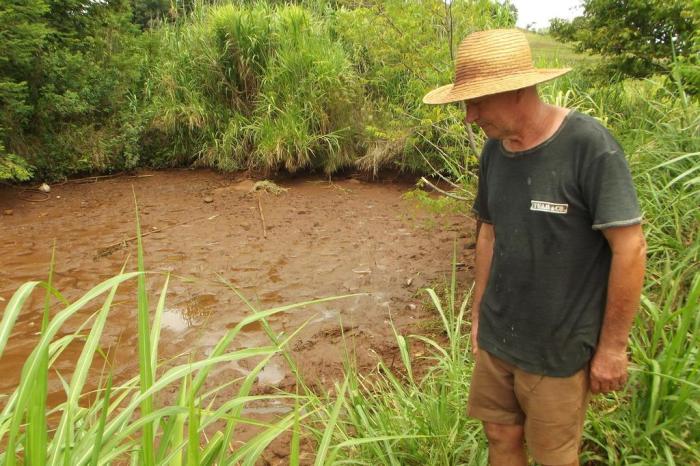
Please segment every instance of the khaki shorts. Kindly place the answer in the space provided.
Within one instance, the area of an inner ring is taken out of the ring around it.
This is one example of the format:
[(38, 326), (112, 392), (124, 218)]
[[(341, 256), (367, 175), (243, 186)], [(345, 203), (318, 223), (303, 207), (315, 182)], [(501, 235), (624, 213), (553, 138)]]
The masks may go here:
[(485, 422), (492, 423), (524, 426), (525, 441), (532, 457), (541, 464), (556, 465), (571, 463), (578, 458), (586, 410), (589, 399), (589, 375), (587, 367), (570, 377), (550, 377), (526, 372), (482, 350), (478, 350), (469, 397), (469, 415)]

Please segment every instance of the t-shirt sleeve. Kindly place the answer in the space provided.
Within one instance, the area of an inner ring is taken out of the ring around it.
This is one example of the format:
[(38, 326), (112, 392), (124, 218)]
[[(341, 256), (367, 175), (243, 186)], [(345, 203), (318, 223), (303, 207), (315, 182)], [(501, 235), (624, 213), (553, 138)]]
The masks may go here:
[(492, 223), (490, 214), (488, 210), (488, 201), (487, 178), (486, 174), (488, 162), (487, 152), (484, 150), (481, 155), (479, 166), (479, 176), (477, 194), (472, 209), (477, 218), (483, 222), (491, 224)]
[(592, 219), (592, 228), (597, 230), (615, 227), (632, 225), (641, 223), (642, 216), (629, 168), (621, 149), (607, 151), (594, 157), (584, 170), (582, 182), (583, 195), (590, 211)]

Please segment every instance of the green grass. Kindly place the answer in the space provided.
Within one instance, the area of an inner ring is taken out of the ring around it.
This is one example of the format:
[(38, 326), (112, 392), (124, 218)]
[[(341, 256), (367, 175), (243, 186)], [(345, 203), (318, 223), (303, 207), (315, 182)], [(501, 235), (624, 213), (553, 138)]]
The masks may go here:
[[(169, 277), (163, 277), (163, 286), (154, 308), (146, 291), (146, 274), (142, 246), (139, 239), (137, 254), (137, 271), (121, 273), (100, 283), (74, 302), (66, 302), (52, 285), (51, 273), (47, 282), (30, 282), (21, 286), (8, 302), (0, 324), (0, 357), (11, 337), (12, 330), (29, 297), (40, 288), (45, 288), (47, 294), (40, 340), (24, 363), (18, 387), (6, 398), (0, 417), (0, 443), (5, 447), (0, 454), (0, 463), (6, 465), (89, 465), (118, 463), (183, 465), (230, 464), (254, 464), (272, 440), (285, 431), (297, 427), (310, 413), (306, 399), (292, 394), (268, 395), (251, 395), (251, 390), (258, 374), (274, 355), (279, 354), (294, 334), (272, 337), (268, 346), (232, 350), (231, 346), (243, 327), (257, 321), (262, 321), (275, 314), (342, 297), (323, 299), (265, 310), (256, 309), (246, 301), (251, 313), (222, 337), (208, 356), (189, 360), (160, 361), (158, 355), (160, 324), (166, 301)], [(137, 280), (137, 318), (139, 376), (115, 384), (110, 370), (103, 374), (97, 390), (86, 390), (86, 381), (96, 355), (106, 353), (100, 350), (100, 341), (120, 285), (131, 280)], [(83, 346), (72, 374), (63, 380), (66, 400), (54, 407), (46, 404), (48, 374), (57, 358), (69, 346)], [(248, 403), (278, 399), (296, 406), (292, 413), (268, 424), (245, 418), (241, 412)], [(255, 367), (244, 377), (236, 381), (207, 385), (206, 393), (202, 390), (212, 369), (217, 366), (242, 359), (252, 359)], [(74, 332), (56, 339), (66, 321), (96, 300), (102, 299), (102, 306)], [(259, 433), (236, 451), (231, 449), (235, 427), (242, 423), (257, 425)], [(178, 388), (178, 395), (172, 402), (156, 400), (171, 387)], [(219, 392), (233, 383), (237, 391), (233, 398), (222, 398)], [(222, 287), (232, 287), (223, 281)]]
[(535, 63), (555, 63), (561, 66), (568, 66), (573, 67), (594, 64), (599, 61), (599, 57), (576, 52), (572, 45), (559, 42), (548, 34), (535, 33), (528, 31), (524, 31), (525, 34), (531, 47), (533, 59)]
[[(468, 334), (468, 297), (458, 302), (459, 288), (468, 289), (453, 278), (443, 298), (426, 289), (446, 338), (442, 340), (396, 334), (401, 366), (395, 369), (381, 362), (371, 374), (360, 374), (353, 365), (350, 347), (345, 376), (324, 394), (308, 390), (284, 346), (293, 335), (275, 335), (265, 318), (312, 302), (258, 311), (234, 287), (221, 283), (248, 304), (251, 314), (225, 335), (207, 358), (163, 362), (158, 354), (160, 322), (166, 303), (169, 277), (146, 273), (142, 247), (139, 241), (136, 272), (123, 272), (95, 286), (75, 302), (66, 302), (52, 284), (51, 273), (47, 282), (29, 282), (19, 287), (6, 306), (0, 325), (0, 357), (10, 340), (15, 323), (30, 296), (43, 288), (47, 296), (39, 342), (26, 360), (18, 388), (6, 397), (0, 417), (0, 462), (7, 465), (24, 464), (254, 464), (274, 438), (291, 431), (290, 464), (299, 464), (301, 439), (310, 439), (315, 446), (315, 464), (431, 464), (486, 464), (486, 444), (478, 422), (465, 417), (472, 366)], [(700, 464), (700, 402), (700, 103), (684, 94), (682, 86), (663, 77), (592, 87), (585, 74), (574, 72), (541, 88), (546, 101), (568, 106), (598, 118), (610, 128), (625, 148), (643, 211), (649, 258), (641, 308), (630, 336), (631, 376), (626, 391), (594, 398), (586, 422), (583, 461), (613, 465)], [(86, 380), (120, 285), (137, 281), (138, 320), (134, 330), (139, 336), (139, 375), (127, 381), (114, 381), (107, 367), (96, 392), (86, 391)], [(464, 137), (456, 139), (459, 109), (435, 109), (431, 119), (421, 122), (423, 147), (432, 149), (439, 173), (456, 183), (467, 197), (473, 195), (474, 179)], [(282, 354), (298, 380), (298, 393), (251, 396), (254, 379), (271, 356)], [(54, 407), (46, 405), (47, 378), (55, 360), (70, 345), (83, 345), (73, 374), (65, 379), (66, 401)], [(256, 365), (249, 375), (235, 381), (236, 396), (220, 396), (227, 384), (211, 386), (207, 378), (215, 366), (249, 357)], [(294, 409), (274, 422), (261, 424), (242, 415), (246, 403), (279, 398)], [(270, 339), (270, 345), (234, 351), (231, 347), (242, 327), (260, 320)], [(65, 322), (98, 299), (102, 306), (76, 332), (57, 338)], [(199, 113), (195, 98), (172, 119), (182, 131), (198, 131)], [(233, 451), (229, 448), (240, 423), (259, 425), (259, 434)], [(159, 295), (146, 296), (146, 278), (164, 281)], [(174, 386), (178, 395), (170, 402), (162, 402), (157, 395)], [(298, 60), (309, 58), (290, 52), (287, 74)], [(418, 362), (415, 345), (431, 349)], [(228, 123), (243, 125), (262, 114)], [(454, 203), (431, 201), (439, 209)], [(173, 95), (189, 90), (173, 85)], [(290, 21), (305, 22), (292, 11)], [(185, 55), (183, 60), (197, 60), (197, 55)], [(459, 150), (439, 149), (454, 144)]]
[(359, 127), (362, 94), (358, 77), (344, 50), (330, 35), (327, 24), (309, 10), (295, 5), (272, 6), (260, 2), (250, 5), (230, 3), (198, 8), (189, 16), (173, 25), (165, 25), (152, 33), (158, 49), (146, 83), (148, 93), (146, 113), (150, 116), (147, 132), (153, 150), (159, 154), (154, 161), (166, 164), (195, 164), (230, 170), (252, 168), (273, 172), (278, 171), (318, 170), (330, 173), (352, 164)]

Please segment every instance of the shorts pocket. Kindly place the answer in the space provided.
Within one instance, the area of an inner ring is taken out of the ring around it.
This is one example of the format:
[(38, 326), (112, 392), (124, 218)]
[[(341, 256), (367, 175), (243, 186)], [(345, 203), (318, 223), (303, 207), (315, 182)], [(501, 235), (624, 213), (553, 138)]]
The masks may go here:
[(519, 389), (526, 392), (531, 393), (535, 391), (545, 378), (545, 376), (540, 374), (534, 374), (523, 371), (518, 371), (515, 382)]

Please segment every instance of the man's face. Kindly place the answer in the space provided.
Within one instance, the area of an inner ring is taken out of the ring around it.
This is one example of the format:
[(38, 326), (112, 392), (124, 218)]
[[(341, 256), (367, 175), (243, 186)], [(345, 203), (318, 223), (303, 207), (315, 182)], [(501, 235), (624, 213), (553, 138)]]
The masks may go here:
[(513, 113), (516, 103), (516, 91), (502, 93), (489, 95), (478, 98), (465, 101), (466, 107), (466, 113), (465, 124), (476, 123), (486, 134), (489, 138), (496, 139), (503, 139), (514, 132), (515, 123)]

